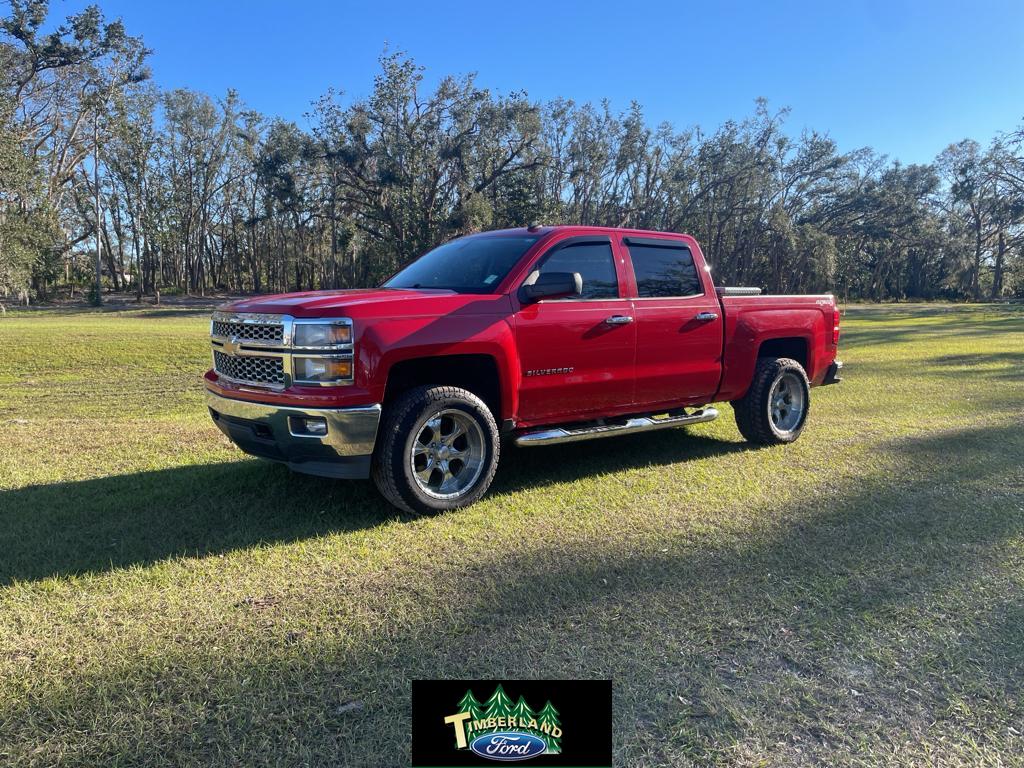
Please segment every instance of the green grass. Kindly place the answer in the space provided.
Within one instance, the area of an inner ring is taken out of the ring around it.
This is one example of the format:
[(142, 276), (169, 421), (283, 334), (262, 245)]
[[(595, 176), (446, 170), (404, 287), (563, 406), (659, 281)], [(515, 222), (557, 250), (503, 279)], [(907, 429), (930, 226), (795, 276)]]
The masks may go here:
[(0, 328), (0, 765), (307, 765), (402, 766), (407, 760), (409, 679), (444, 677), (613, 677), (616, 766), (928, 765), (1024, 765), (1024, 315), (1018, 308), (940, 306), (852, 308), (844, 322), (845, 383), (813, 392), (811, 423), (798, 444), (757, 450), (742, 443), (726, 405), (720, 421), (690, 429), (505, 454), (492, 493), (471, 509), (430, 518), (405, 518), (379, 500), (370, 485), (306, 478), (240, 455), (210, 423), (201, 400), (201, 374), (208, 361), (204, 315), (170, 310), (114, 313), (8, 313)]

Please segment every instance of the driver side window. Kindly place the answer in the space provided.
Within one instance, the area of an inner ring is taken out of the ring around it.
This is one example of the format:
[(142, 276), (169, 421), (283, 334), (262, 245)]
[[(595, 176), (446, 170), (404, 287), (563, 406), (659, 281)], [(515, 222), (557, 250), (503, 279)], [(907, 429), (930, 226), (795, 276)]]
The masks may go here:
[(615, 299), (619, 297), (618, 284), (610, 242), (580, 242), (558, 248), (544, 258), (536, 272), (542, 273), (557, 272), (579, 273), (582, 278), (582, 294), (569, 300)]

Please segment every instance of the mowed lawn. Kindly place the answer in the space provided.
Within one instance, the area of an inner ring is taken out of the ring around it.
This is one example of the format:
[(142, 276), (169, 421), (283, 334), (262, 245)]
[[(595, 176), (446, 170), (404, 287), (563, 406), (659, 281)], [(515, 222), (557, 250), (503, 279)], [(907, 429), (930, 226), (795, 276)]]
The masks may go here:
[(793, 446), (754, 449), (742, 442), (727, 405), (717, 422), (692, 428), (532, 451), (506, 450), (492, 493), (473, 508), (435, 517), (403, 517), (379, 500), (370, 484), (311, 479), (240, 455), (212, 425), (202, 402), (201, 374), (208, 363), (205, 314), (172, 310), (67, 313), (9, 312), (0, 326), (0, 765), (275, 765), (403, 766), (408, 761), (411, 678), (612, 678), (616, 766), (937, 765), (1023, 765), (1024, 753), (1024, 312), (1020, 307), (934, 306), (851, 308), (844, 318), (845, 383), (814, 391), (809, 428)]

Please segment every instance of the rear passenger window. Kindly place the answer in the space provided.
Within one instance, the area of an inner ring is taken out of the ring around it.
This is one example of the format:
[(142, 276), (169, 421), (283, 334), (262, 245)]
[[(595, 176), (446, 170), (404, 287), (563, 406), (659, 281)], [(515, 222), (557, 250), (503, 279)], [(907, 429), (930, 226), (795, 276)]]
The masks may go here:
[(581, 299), (601, 299), (618, 298), (619, 292), (612, 250), (609, 242), (586, 242), (574, 244), (559, 248), (545, 258), (539, 269), (540, 273), (557, 272), (579, 273), (582, 278), (582, 290)]
[(629, 250), (637, 282), (638, 296), (643, 298), (664, 297), (680, 297), (698, 295), (703, 292), (691, 252), (686, 247), (663, 247), (654, 245), (635, 243), (628, 243)]

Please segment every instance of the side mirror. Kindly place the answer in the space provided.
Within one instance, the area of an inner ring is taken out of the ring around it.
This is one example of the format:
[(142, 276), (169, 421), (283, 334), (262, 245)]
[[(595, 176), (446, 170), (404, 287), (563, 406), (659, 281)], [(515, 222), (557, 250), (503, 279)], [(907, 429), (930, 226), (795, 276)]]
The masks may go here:
[(557, 272), (538, 273), (534, 271), (520, 289), (520, 298), (525, 303), (535, 302), (545, 298), (554, 298), (572, 296), (578, 296), (582, 294), (582, 278), (579, 273)]

